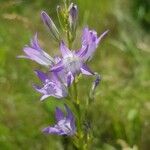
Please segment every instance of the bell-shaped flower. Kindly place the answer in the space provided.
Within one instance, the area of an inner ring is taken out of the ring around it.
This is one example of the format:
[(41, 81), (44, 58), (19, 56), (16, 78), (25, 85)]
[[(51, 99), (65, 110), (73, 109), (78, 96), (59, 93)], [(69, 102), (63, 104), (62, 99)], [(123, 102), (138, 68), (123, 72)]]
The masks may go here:
[(62, 41), (60, 45), (60, 49), (62, 56), (62, 58), (60, 62), (55, 65), (51, 67), (51, 71), (57, 73), (62, 72), (66, 74), (67, 75), (67, 79), (69, 79), (70, 77), (71, 82), (72, 82), (76, 74), (77, 75), (81, 73), (87, 75), (93, 75), (93, 73), (88, 67), (83, 60), (84, 54), (85, 56), (88, 49), (87, 48), (81, 53), (77, 53), (76, 51), (72, 51), (67, 48), (63, 41)]
[(43, 132), (49, 134), (54, 134), (68, 136), (73, 136), (75, 134), (76, 130), (75, 123), (75, 119), (73, 114), (70, 109), (69, 109), (67, 105), (65, 105), (66, 112), (67, 112), (65, 116), (61, 109), (57, 108), (56, 107), (55, 117), (57, 122), (54, 126), (50, 126), (43, 129)]
[(42, 65), (46, 66), (50, 66), (54, 63), (54, 59), (48, 54), (43, 50), (42, 49), (39, 45), (37, 37), (37, 34), (35, 34), (34, 38), (31, 40), (30, 45), (31, 46), (26, 45), (28, 46), (25, 46), (23, 50), (26, 55), (24, 56), (18, 56), (18, 58), (25, 58), (30, 59)]
[(58, 78), (58, 76), (53, 73), (49, 74), (46, 74), (40, 71), (36, 71), (36, 73), (39, 78), (42, 82), (42, 86), (40, 86), (34, 85), (34, 87), (36, 90), (37, 91), (43, 95), (41, 98), (41, 101), (51, 96), (59, 99), (66, 97), (67, 97), (68, 92), (66, 86), (60, 81), (62, 80)]

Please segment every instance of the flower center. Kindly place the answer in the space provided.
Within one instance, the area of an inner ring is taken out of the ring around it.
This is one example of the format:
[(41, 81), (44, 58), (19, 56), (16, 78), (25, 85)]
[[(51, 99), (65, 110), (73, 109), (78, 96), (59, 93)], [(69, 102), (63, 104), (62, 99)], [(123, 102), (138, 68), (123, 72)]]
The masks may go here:
[(72, 129), (70, 123), (70, 122), (65, 119), (61, 120), (60, 120), (57, 125), (58, 125), (58, 129), (59, 127), (62, 131), (63, 130), (64, 133), (66, 133), (66, 135), (69, 134), (71, 134)]
[(81, 66), (81, 61), (79, 57), (78, 57), (73, 54), (71, 55), (70, 55), (65, 58), (64, 57), (63, 63), (65, 67), (65, 69), (68, 73), (69, 71), (72, 72), (74, 74), (79, 73)]
[(51, 94), (55, 94), (56, 93), (56, 89), (55, 84), (51, 82), (48, 80), (46, 80), (46, 85), (45, 83), (44, 88), (47, 92), (47, 93), (51, 95)]

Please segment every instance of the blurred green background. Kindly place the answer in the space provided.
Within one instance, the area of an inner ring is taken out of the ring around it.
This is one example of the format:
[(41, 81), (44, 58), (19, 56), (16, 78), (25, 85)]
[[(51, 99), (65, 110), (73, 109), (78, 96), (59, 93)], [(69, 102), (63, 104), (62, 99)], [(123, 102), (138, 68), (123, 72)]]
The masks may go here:
[[(94, 58), (90, 63), (90, 67), (94, 70), (100, 73), (103, 79), (101, 85), (97, 90), (95, 103), (91, 107), (91, 113), (93, 116), (94, 127), (93, 129), (95, 138), (92, 150), (143, 150), (149, 150), (150, 148), (150, 70), (150, 33), (150, 0), (79, 0), (73, 1), (78, 4), (79, 10), (79, 23), (78, 34), (76, 42), (79, 49), (80, 45), (80, 37), (83, 26), (88, 24), (89, 28), (94, 28), (99, 34), (106, 29), (110, 30), (109, 35), (102, 42), (97, 50)], [(0, 0), (0, 149), (3, 150), (62, 150), (61, 137), (53, 136), (46, 136), (41, 133), (41, 129), (46, 126), (53, 123), (54, 108), (59, 103), (52, 98), (42, 104), (39, 100), (40, 95), (33, 90), (32, 85), (37, 80), (33, 72), (35, 68), (40, 68), (40, 66), (30, 61), (16, 59), (16, 56), (22, 54), (22, 47), (27, 44), (36, 31), (38, 31), (40, 42), (43, 48), (52, 55), (59, 52), (57, 44), (46, 31), (40, 18), (40, 10), (46, 10), (53, 19), (58, 23), (56, 16), (56, 9), (57, 4), (61, 4), (62, 0)], [(81, 83), (81, 87), (82, 97), (86, 97), (87, 91), (91, 85), (92, 78), (85, 77)]]

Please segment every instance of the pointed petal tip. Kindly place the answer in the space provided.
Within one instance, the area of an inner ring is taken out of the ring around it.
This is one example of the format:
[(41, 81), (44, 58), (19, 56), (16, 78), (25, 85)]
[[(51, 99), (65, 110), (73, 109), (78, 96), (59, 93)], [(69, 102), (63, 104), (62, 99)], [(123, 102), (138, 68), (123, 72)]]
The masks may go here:
[(40, 101), (41, 102), (45, 101), (44, 100), (41, 96)]
[(62, 110), (58, 107), (56, 107), (55, 112), (55, 117), (57, 121), (57, 122), (63, 119), (64, 118), (64, 114)]
[(74, 120), (74, 116), (72, 112), (69, 107), (65, 104), (64, 104), (67, 114), (66, 113), (66, 118), (70, 121)]
[(27, 58), (29, 57), (22, 55), (18, 55), (20, 56), (16, 56), (17, 59), (23, 58)]
[(63, 40), (62, 40), (60, 44), (60, 49), (62, 56), (62, 57), (66, 57), (67, 55), (71, 55), (72, 53), (69, 48), (68, 48)]
[(89, 28), (87, 24), (83, 29), (84, 30), (89, 30)]
[(45, 73), (39, 70), (34, 70), (34, 72), (39, 79), (44, 83), (45, 83), (48, 78), (49, 80), (47, 73)]
[(87, 65), (84, 64), (81, 69), (82, 74), (87, 75), (94, 75), (94, 74)]
[(46, 11), (42, 10), (41, 12), (41, 16), (46, 15), (47, 15)]
[(107, 33), (111, 31), (108, 29), (102, 33), (99, 38), (101, 38), (105, 36), (107, 34), (109, 34)]
[(45, 73), (39, 70), (34, 70), (34, 73), (37, 75), (41, 74), (39, 73), (45, 74)]
[(60, 42), (60, 46), (65, 46), (65, 43), (62, 39)]
[(37, 76), (38, 73), (38, 70), (34, 70), (34, 72)]
[(107, 33), (111, 31), (108, 29), (102, 34), (109, 34)]
[(49, 95), (43, 95), (40, 99), (41, 102), (45, 101), (48, 96), (49, 98)]
[(31, 47), (27, 45), (23, 47), (23, 51), (26, 53), (32, 50), (36, 50)]
[(101, 40), (103, 38), (108, 34), (109, 30), (109, 29), (105, 31), (99, 36), (99, 37), (97, 41), (97, 45)]
[(47, 128), (43, 128), (42, 131), (44, 133), (48, 133), (49, 131), (49, 127), (45, 127)]
[(68, 104), (64, 104), (65, 108), (67, 112), (67, 114), (72, 114), (72, 113), (68, 106), (66, 105)]
[(56, 107), (55, 110), (56, 114), (58, 112), (62, 112), (62, 110), (58, 107)]
[(35, 40), (39, 39), (38, 38), (38, 32), (35, 32), (34, 37)]
[(50, 17), (46, 12), (47, 11), (41, 11), (41, 17), (43, 21), (46, 25), (49, 25), (51, 21), (52, 21)]

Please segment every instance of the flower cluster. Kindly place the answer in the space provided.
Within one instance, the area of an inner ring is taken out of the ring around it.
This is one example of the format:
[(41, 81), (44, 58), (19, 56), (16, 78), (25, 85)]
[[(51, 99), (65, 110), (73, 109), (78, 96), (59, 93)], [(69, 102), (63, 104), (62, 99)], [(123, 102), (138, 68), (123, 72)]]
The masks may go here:
[[(36, 70), (35, 73), (40, 80), (42, 85), (34, 85), (35, 90), (42, 94), (41, 102), (49, 97), (54, 97), (59, 100), (63, 99), (65, 102), (65, 98), (68, 99), (70, 98), (70, 92), (69, 90), (76, 81), (75, 80), (80, 74), (97, 77), (93, 84), (91, 89), (93, 94), (100, 81), (100, 76), (96, 73), (91, 70), (87, 65), (87, 64), (92, 58), (94, 54), (96, 49), (100, 43), (102, 38), (106, 35), (108, 31), (106, 31), (99, 36), (95, 30), (90, 30), (87, 26), (83, 30), (81, 40), (81, 48), (77, 50), (72, 49), (72, 47), (67, 45), (64, 40), (60, 35), (60, 33), (56, 26), (52, 20), (44, 10), (41, 13), (42, 20), (47, 28), (50, 32), (56, 41), (58, 41), (59, 45), (60, 52), (60, 56), (51, 56), (46, 52), (41, 47), (38, 41), (37, 32), (31, 41), (29, 45), (25, 46), (23, 49), (25, 55), (18, 57), (22, 58), (26, 58), (34, 61), (39, 64), (44, 66), (47, 68), (47, 72), (43, 72), (39, 70)], [(75, 121), (76, 116), (73, 115), (73, 113), (65, 103), (66, 116), (60, 108), (56, 108), (56, 112), (55, 115), (57, 123), (53, 126), (48, 127), (43, 129), (43, 133), (54, 134), (72, 136), (77, 132)], [(61, 25), (62, 25), (64, 30), (67, 35), (68, 42), (71, 46), (75, 37), (77, 23), (78, 15), (78, 10), (76, 5), (72, 3), (68, 8), (62, 8), (58, 6), (57, 10)], [(62, 18), (68, 23), (62, 23), (60, 18)], [(63, 15), (62, 11), (63, 12), (68, 15)]]

